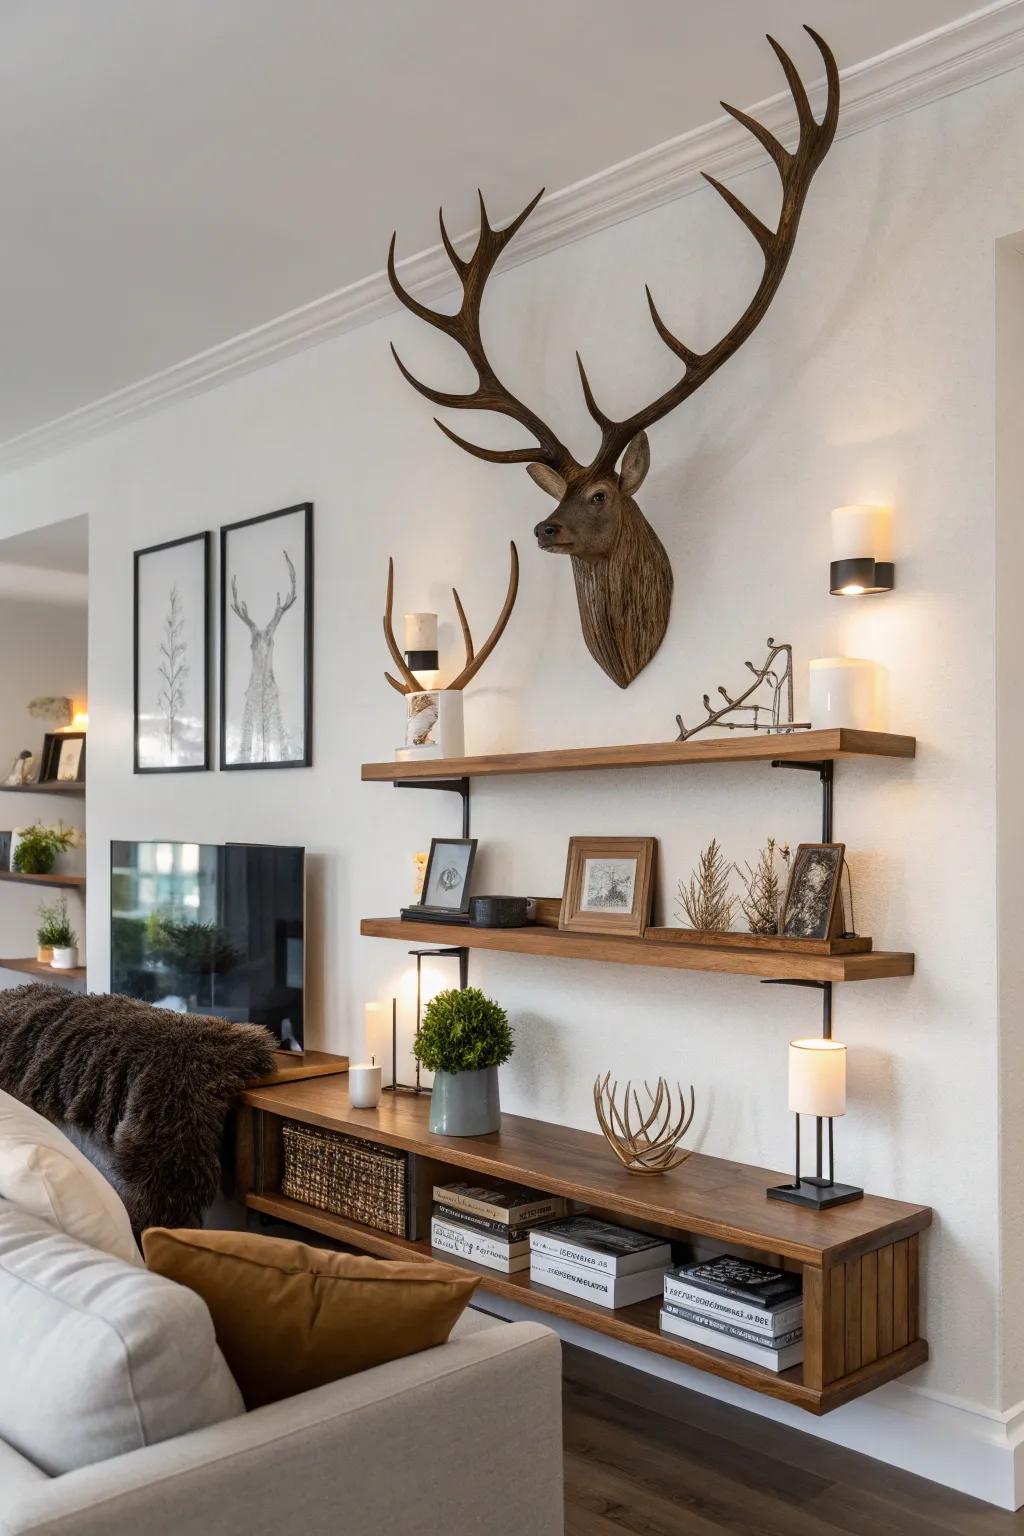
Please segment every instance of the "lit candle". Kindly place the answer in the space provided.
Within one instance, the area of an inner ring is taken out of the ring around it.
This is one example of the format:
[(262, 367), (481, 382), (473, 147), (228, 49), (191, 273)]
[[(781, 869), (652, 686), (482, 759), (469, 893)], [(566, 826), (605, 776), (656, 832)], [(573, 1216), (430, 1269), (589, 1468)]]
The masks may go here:
[(348, 1076), (350, 1103), (353, 1108), (373, 1109), (379, 1106), (382, 1089), (382, 1067), (372, 1062), (350, 1065)]
[(811, 660), (809, 671), (809, 710), (811, 723), (816, 728), (843, 727), (866, 730), (885, 730), (881, 692), (881, 668), (872, 661), (853, 658), (830, 657)]
[(386, 1065), (388, 1074), (386, 1081), (391, 1084), (391, 1063), (392, 1059), (391, 1040), (391, 1008), (378, 1002), (369, 1002), (364, 1005), (364, 1055), (373, 1062)]
[(827, 1118), (843, 1116), (846, 1111), (846, 1045), (832, 1039), (811, 1038), (791, 1041), (789, 1048), (789, 1110), (796, 1114)]
[(405, 644), (404, 648), (406, 652), (436, 652), (438, 648), (438, 617), (436, 613), (408, 613), (404, 616), (405, 634)]

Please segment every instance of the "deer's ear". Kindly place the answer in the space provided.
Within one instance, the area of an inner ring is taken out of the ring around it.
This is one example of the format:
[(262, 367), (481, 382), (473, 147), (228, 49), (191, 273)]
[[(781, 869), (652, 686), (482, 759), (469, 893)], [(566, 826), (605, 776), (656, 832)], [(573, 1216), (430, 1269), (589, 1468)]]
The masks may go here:
[(645, 431), (640, 431), (630, 442), (625, 450), (619, 475), (619, 489), (627, 496), (632, 496), (640, 487), (648, 472), (650, 464), (650, 453), (648, 439)]
[(557, 501), (561, 501), (567, 492), (567, 483), (557, 472), (548, 466), (541, 463), (532, 463), (527, 466), (527, 472), (533, 481), (550, 496)]

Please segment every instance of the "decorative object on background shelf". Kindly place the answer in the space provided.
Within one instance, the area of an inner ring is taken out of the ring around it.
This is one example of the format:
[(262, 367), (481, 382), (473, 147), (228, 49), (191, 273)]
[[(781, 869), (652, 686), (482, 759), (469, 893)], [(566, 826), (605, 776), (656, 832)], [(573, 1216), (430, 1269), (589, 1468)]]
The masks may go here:
[(692, 929), (704, 932), (725, 932), (730, 928), (738, 899), (729, 890), (732, 867), (722, 853), (717, 839), (713, 838), (700, 855), (697, 869), (692, 873), (687, 887), (680, 881), (677, 888), (679, 904), (678, 915), (686, 920)]
[(891, 550), (891, 509), (883, 506), (853, 505), (834, 509), (831, 514), (832, 558), (830, 569), (830, 591), (832, 595), (851, 596), (872, 595), (890, 591), (894, 588), (894, 569)]
[(31, 717), (48, 720), (56, 729), (71, 725), (73, 718), (73, 700), (64, 696), (37, 696), (30, 700), (26, 709)]
[(424, 878), (421, 902), (411, 907), (402, 909), (402, 917), (414, 920), (436, 920), (462, 922), (468, 920), (470, 899), (470, 885), (477, 846), (477, 839), (436, 839), (432, 841)]
[(86, 774), (86, 731), (60, 731), (45, 734), (43, 745), (39, 778), (39, 783), (58, 783), (63, 784), (84, 783)]
[(352, 1108), (372, 1109), (379, 1105), (382, 1091), (382, 1068), (374, 1060), (368, 1063), (350, 1064), (348, 1071), (347, 1081)]
[(221, 767), (225, 769), (302, 767), (312, 765), (313, 570), (313, 504), (304, 503), (221, 527), (221, 544), (221, 708), (220, 731)]
[(430, 1130), (436, 1134), (455, 1136), (487, 1135), (500, 1127), (498, 1068), (509, 1060), (514, 1050), (514, 1037), (504, 1009), (476, 988), (468, 988), (440, 991), (426, 1007), (412, 1049), (421, 1066), (434, 1074), (430, 1115)]
[(799, 844), (793, 861), (778, 930), (784, 937), (823, 940), (840, 934), (843, 925), (842, 916), (841, 883), (846, 844), (839, 843)]
[(500, 255), (537, 204), (540, 192), (504, 230), (493, 230), (480, 197), (481, 230), (473, 256), (464, 259), (454, 247), (441, 217), (441, 239), (464, 290), (457, 314), (434, 311), (408, 293), (398, 280), (395, 263), (396, 235), (392, 235), (387, 269), (394, 293), (411, 312), (459, 344), (477, 372), (478, 388), (461, 394), (437, 390), (418, 381), (391, 348), (403, 376), (418, 391), (440, 407), (495, 411), (513, 419), (534, 436), (537, 444), (508, 450), (479, 447), (437, 422), (446, 435), (466, 451), (494, 463), (525, 463), (537, 485), (559, 502), (557, 510), (534, 528), (540, 549), (571, 555), (584, 639), (595, 661), (621, 687), (626, 687), (657, 652), (666, 631), (673, 586), (672, 572), (665, 549), (633, 499), (650, 466), (646, 431), (694, 393), (754, 333), (778, 289), (793, 250), (802, 209), (814, 175), (830, 147), (838, 121), (840, 80), (834, 56), (818, 34), (807, 28), (824, 60), (829, 91), (823, 119), (816, 123), (795, 65), (772, 39), (797, 107), (801, 131), (796, 149), (790, 153), (763, 125), (733, 107), (725, 109), (754, 135), (773, 160), (782, 182), (782, 201), (775, 230), (768, 227), (727, 188), (705, 172), (708, 180), (759, 243), (765, 266), (756, 292), (738, 320), (714, 345), (699, 354), (674, 337), (647, 293), (651, 316), (660, 337), (684, 364), (681, 378), (624, 421), (611, 419), (598, 405), (581, 361), (577, 358), (586, 406), (602, 433), (598, 453), (589, 465), (578, 462), (543, 420), (500, 382), (485, 353), (480, 332), (480, 307), (487, 280)]
[[(77, 945), (79, 938), (69, 922), (66, 896), (62, 894), (55, 902), (40, 904), (37, 910), (39, 921), (37, 929), (37, 962), (47, 965), (55, 964), (55, 951), (70, 949)], [(70, 967), (77, 965), (77, 958)], [(59, 966), (55, 968), (70, 968)]]
[(16, 841), (12, 850), (12, 867), (21, 874), (47, 875), (52, 871), (57, 855), (67, 852), (75, 843), (75, 830), (66, 827), (60, 822), (56, 828), (45, 827), (39, 822), (18, 831), (14, 834)]
[(882, 695), (882, 669), (873, 661), (851, 658), (833, 657), (813, 659), (809, 665), (809, 712), (814, 729), (842, 727), (872, 731), (885, 730), (885, 714)]
[(779, 859), (788, 868), (790, 853), (789, 844), (777, 845), (772, 837), (758, 855), (757, 865), (753, 867), (746, 861), (742, 870), (738, 865), (733, 865), (744, 884), (744, 892), (738, 899), (750, 933), (756, 935), (778, 935), (783, 892), (778, 866)]
[(662, 1293), (665, 1273), (671, 1261), (671, 1244), (662, 1237), (624, 1228), (589, 1214), (576, 1214), (530, 1231), (530, 1281), (611, 1309), (626, 1307)]
[(423, 888), (429, 854), (425, 851), (413, 853), (413, 901), (421, 901)]
[(14, 758), (4, 782), (9, 786), (17, 787), (27, 785), (32, 782), (32, 777), (35, 764), (35, 757), (28, 749), (24, 749)]
[[(707, 718), (695, 726), (687, 729), (680, 714), (675, 717), (679, 728), (678, 741), (685, 741), (710, 726), (718, 726), (724, 729), (760, 731), (780, 734), (811, 728), (809, 722), (797, 722), (794, 717), (792, 647), (789, 643), (777, 644), (771, 636), (767, 639), (768, 657), (760, 669), (748, 660), (744, 664), (754, 677), (754, 682), (733, 698), (721, 684), (717, 690), (726, 703), (716, 710), (712, 709), (710, 695), (702, 696)], [(762, 687), (766, 689), (767, 703), (763, 694), (758, 702), (750, 702)], [(750, 719), (728, 719), (732, 713), (747, 713)], [(775, 662), (780, 656), (785, 658), (781, 668), (776, 668)]]
[[(769, 1198), (808, 1206), (821, 1210), (862, 1198), (863, 1189), (835, 1182), (834, 1175), (833, 1119), (846, 1114), (846, 1046), (831, 1038), (811, 1038), (791, 1041), (789, 1046), (788, 1105), (796, 1120), (795, 1178), (792, 1184), (770, 1187), (767, 1192)], [(801, 1176), (800, 1115), (810, 1115), (816, 1118), (816, 1171), (814, 1176)], [(823, 1173), (823, 1123), (828, 1120), (828, 1177)]]
[(653, 899), (657, 841), (650, 837), (572, 837), (569, 846), (559, 923), (560, 930), (599, 934), (642, 937), (650, 921)]
[[(457, 590), (453, 586), (452, 593), (462, 630), (466, 657), (465, 666), (445, 688), (425, 688), (415, 663), (427, 658), (436, 674), (437, 660), (436, 615), (424, 614), (406, 615), (406, 640), (433, 641), (433, 649), (423, 650), (408, 649), (403, 657), (393, 631), (394, 561), (390, 558), (383, 625), (387, 645), (402, 681), (385, 672), (386, 681), (406, 698), (405, 746), (396, 750), (396, 760), (461, 757), (464, 753), (463, 691), (493, 651), (504, 632), (517, 597), (519, 577), (518, 553), (514, 542), (510, 544), (510, 574), (505, 600), (491, 633), (478, 652), (475, 648), (468, 621)], [(433, 618), (433, 631), (421, 622)], [(410, 627), (410, 620), (420, 621)]]
[(0, 872), (9, 871), (11, 867), (11, 856), (12, 842), (14, 835), (13, 831), (0, 831)]
[(210, 767), (209, 663), (211, 651), (211, 534), (207, 531), (140, 550), (134, 553), (134, 772), (204, 771)]
[(513, 928), (526, 926), (529, 921), (528, 897), (483, 895), (474, 897), (470, 901), (469, 920), (472, 926), (492, 928)]
[(601, 1130), (616, 1156), (628, 1173), (649, 1176), (663, 1174), (684, 1162), (691, 1154), (691, 1149), (683, 1149), (679, 1144), (692, 1123), (695, 1110), (694, 1088), (690, 1085), (690, 1103), (688, 1109), (685, 1091), (677, 1084), (679, 1108), (674, 1107), (672, 1090), (667, 1080), (660, 1076), (653, 1093), (645, 1079), (644, 1086), (650, 1108), (642, 1109), (638, 1092), (630, 1080), (626, 1083), (620, 1111), (618, 1100), (619, 1084), (610, 1080), (610, 1072), (595, 1079), (593, 1093), (595, 1109)]

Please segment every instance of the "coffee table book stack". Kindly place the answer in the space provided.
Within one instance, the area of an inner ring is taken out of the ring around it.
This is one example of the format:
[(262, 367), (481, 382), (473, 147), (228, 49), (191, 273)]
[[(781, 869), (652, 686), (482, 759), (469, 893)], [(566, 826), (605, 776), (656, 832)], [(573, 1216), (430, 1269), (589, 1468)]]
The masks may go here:
[(485, 1186), (456, 1182), (434, 1186), (434, 1210), (431, 1225), (431, 1245), (436, 1250), (506, 1274), (513, 1274), (528, 1269), (531, 1261), (530, 1236), (535, 1227), (565, 1214), (566, 1202), (562, 1197), (544, 1195), (506, 1183)]
[(660, 1324), (664, 1331), (684, 1339), (704, 1344), (777, 1373), (801, 1364), (804, 1353), (802, 1281), (798, 1275), (725, 1253), (711, 1260), (682, 1266), (666, 1274)]
[(546, 1224), (530, 1233), (530, 1280), (608, 1308), (626, 1307), (662, 1294), (665, 1272), (671, 1262), (671, 1247), (666, 1241), (585, 1215), (578, 1215)]

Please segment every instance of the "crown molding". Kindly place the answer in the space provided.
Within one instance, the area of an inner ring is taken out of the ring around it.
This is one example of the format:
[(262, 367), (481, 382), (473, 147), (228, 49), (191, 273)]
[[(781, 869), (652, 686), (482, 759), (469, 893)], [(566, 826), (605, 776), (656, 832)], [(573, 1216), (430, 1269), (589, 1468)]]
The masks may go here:
[[(399, 307), (382, 270), (144, 379), (0, 444), (0, 472), (52, 455), (79, 442), (386, 315)], [(533, 260), (559, 247), (699, 189), (702, 169), (724, 179), (768, 162), (763, 150), (733, 119), (724, 116), (545, 197), (504, 260), (507, 267)], [(841, 72), (843, 100), (837, 137), (846, 138), (1024, 64), (1024, 0), (998, 0), (993, 4)], [(423, 300), (431, 300), (453, 290), (453, 274), (442, 247), (437, 246), (402, 261), (398, 267), (405, 286)], [(781, 92), (747, 109), (783, 138), (797, 126), (788, 92)], [(808, 90), (817, 111), (824, 101), (824, 80)]]

